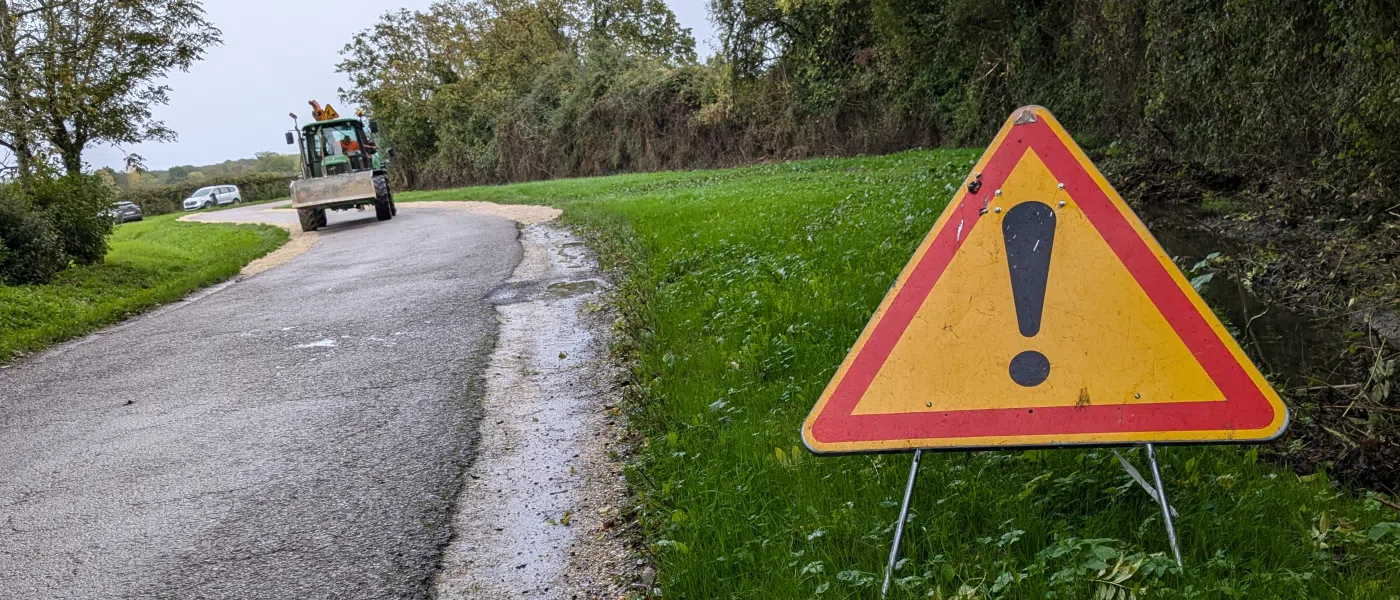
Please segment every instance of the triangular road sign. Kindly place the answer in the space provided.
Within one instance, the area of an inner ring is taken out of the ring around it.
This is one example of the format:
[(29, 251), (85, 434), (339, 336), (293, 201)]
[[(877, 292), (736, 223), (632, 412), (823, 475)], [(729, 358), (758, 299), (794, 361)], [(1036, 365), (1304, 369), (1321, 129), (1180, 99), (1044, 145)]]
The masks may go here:
[(1048, 111), (1034, 106), (1015, 110), (896, 281), (804, 423), (803, 440), (814, 452), (858, 452), (929, 448), (969, 448), (1147, 443), (1263, 441), (1283, 433), (1288, 414), (1279, 397), (1130, 209)]

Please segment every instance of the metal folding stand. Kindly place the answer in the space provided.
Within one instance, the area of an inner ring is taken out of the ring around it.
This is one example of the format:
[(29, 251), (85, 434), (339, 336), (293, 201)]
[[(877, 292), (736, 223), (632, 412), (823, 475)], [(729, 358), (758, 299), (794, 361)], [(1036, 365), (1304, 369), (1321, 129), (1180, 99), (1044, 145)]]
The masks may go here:
[[(881, 590), (881, 598), (886, 598), (890, 589), (899, 555), (899, 550), (907, 518), (923, 450), (915, 450), (895, 530), (891, 549)], [(1155, 484), (1155, 497), (1162, 511), (1171, 549), (1178, 566), (1184, 566), (1172, 515), (1172, 510), (1167, 498), (1154, 445), (1149, 443), (1145, 446)], [(1128, 472), (1141, 482), (1133, 468), (1120, 454), (1119, 458)]]
[(911, 501), (914, 486), (923, 450), (915, 450), (905, 491), (895, 530), (894, 537), (880, 596), (885, 599), (889, 591), (898, 556), (900, 544)]
[(1153, 444), (1149, 443), (1145, 445), (1155, 483), (1157, 500), (1162, 510), (1170, 544), (1176, 561), (1179, 567), (1184, 566), (1171, 513), (1171, 509), (1165, 491), (1162, 477)]

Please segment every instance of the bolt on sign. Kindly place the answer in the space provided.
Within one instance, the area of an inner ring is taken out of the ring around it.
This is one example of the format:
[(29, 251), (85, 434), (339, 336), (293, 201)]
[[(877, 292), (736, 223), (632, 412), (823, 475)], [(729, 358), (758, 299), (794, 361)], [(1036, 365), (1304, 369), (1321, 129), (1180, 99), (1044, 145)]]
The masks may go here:
[(1010, 117), (896, 281), (804, 423), (803, 439), (813, 452), (829, 453), (932, 449), (1192, 442), (1256, 442), (1281, 435), (1289, 418), (1282, 401), (1133, 212), (1048, 111), (1034, 106), (1019, 109)]

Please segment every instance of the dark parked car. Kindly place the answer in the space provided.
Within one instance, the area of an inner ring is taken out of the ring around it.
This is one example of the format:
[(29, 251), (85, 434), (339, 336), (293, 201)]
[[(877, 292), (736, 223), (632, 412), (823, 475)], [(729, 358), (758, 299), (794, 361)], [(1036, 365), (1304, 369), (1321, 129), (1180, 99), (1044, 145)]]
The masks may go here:
[(143, 214), (139, 206), (132, 202), (128, 201), (121, 201), (114, 204), (105, 212), (117, 223), (123, 223), (133, 221), (141, 221), (143, 218)]

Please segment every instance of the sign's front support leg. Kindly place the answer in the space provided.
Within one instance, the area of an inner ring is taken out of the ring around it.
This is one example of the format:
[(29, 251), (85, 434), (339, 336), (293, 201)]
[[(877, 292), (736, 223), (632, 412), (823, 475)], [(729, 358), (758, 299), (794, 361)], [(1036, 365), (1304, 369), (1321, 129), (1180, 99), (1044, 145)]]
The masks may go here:
[(1171, 548), (1178, 566), (1183, 566), (1182, 556), (1179, 548), (1177, 536), (1172, 519), (1170, 506), (1165, 491), (1163, 481), (1153, 444), (1147, 443), (1146, 449), (1155, 483), (1159, 504), (1163, 512), (1166, 527)]
[(891, 550), (882, 588), (881, 597), (885, 598), (889, 591), (898, 556), (904, 526), (906, 521), (922, 453), (922, 450), (915, 450), (905, 491), (895, 531)]

